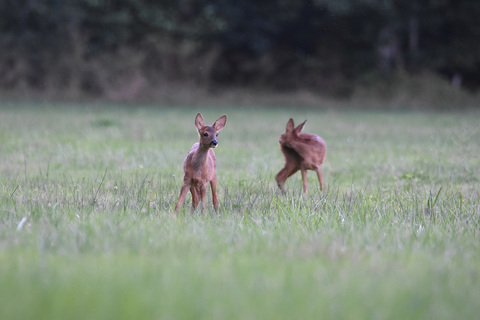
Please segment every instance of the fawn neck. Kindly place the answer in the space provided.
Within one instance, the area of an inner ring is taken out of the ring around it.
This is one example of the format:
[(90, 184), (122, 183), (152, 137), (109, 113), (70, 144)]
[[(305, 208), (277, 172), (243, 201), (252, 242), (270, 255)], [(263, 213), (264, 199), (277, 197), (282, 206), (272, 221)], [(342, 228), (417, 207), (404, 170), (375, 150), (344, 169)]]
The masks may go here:
[(203, 166), (207, 161), (208, 154), (210, 150), (210, 147), (203, 145), (200, 143), (198, 146), (198, 147), (194, 154), (193, 159), (194, 164), (195, 162), (195, 167), (198, 167), (196, 168)]
[(210, 167), (212, 165), (209, 159), (209, 153), (214, 151), (209, 150), (217, 146), (216, 135), (216, 131), (211, 127), (205, 127), (205, 131), (200, 133), (200, 140), (192, 158), (193, 166), (195, 170), (205, 170), (206, 167)]

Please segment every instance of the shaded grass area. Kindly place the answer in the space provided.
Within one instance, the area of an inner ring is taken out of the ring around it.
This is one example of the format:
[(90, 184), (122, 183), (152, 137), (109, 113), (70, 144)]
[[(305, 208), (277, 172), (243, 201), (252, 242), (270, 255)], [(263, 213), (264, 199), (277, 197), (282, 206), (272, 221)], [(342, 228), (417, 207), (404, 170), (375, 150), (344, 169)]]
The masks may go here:
[[(372, 319), (475, 318), (480, 310), (479, 187), (480, 132), (477, 113), (436, 113), (324, 112), (311, 109), (234, 108), (127, 108), (112, 106), (46, 106), (4, 105), (0, 110), (0, 216), (0, 318), (5, 319), (180, 319), (242, 319), (343, 318)], [(229, 119), (216, 148), (221, 213), (212, 213), (210, 198), (207, 215), (189, 211), (190, 197), (178, 217), (171, 215), (182, 180), (182, 160), (198, 137), (192, 121), (199, 110), (208, 124), (226, 112)], [(287, 180), (287, 196), (278, 194), (273, 178), (283, 163), (277, 140), (290, 116), (298, 122), (308, 118), (305, 132), (317, 133), (327, 141), (327, 158), (324, 168), (326, 191), (320, 194), (314, 173), (309, 175), (310, 192), (307, 198), (301, 195), (301, 178), (297, 175)]]

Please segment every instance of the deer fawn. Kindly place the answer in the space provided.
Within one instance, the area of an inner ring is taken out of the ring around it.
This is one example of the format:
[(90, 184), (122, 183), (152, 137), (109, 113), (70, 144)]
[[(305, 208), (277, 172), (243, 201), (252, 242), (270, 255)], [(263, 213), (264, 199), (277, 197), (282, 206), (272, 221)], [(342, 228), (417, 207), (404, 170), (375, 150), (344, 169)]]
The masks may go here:
[(310, 134), (300, 134), (306, 120), (295, 128), (293, 120), (289, 119), (286, 126), (286, 131), (280, 136), (279, 141), (281, 150), (285, 157), (285, 165), (275, 177), (277, 183), (280, 189), (284, 192), (284, 186), (286, 179), (299, 170), (302, 172), (303, 188), (304, 194), (308, 192), (307, 175), (306, 170), (315, 170), (319, 180), (321, 191), (323, 188), (323, 180), (321, 167), (326, 155), (326, 144), (323, 139), (316, 135)]
[(202, 212), (206, 207), (206, 201), (207, 183), (210, 183), (212, 194), (212, 198), (214, 209), (218, 212), (219, 204), (217, 196), (216, 155), (213, 149), (218, 145), (217, 139), (218, 133), (226, 124), (226, 115), (221, 116), (212, 126), (205, 126), (203, 116), (198, 112), (195, 121), (195, 125), (198, 130), (200, 137), (199, 143), (195, 143), (192, 147), (184, 161), (184, 178), (179, 197), (174, 210), (178, 213), (189, 190), (192, 195), (192, 210), (195, 210), (200, 200), (202, 201)]

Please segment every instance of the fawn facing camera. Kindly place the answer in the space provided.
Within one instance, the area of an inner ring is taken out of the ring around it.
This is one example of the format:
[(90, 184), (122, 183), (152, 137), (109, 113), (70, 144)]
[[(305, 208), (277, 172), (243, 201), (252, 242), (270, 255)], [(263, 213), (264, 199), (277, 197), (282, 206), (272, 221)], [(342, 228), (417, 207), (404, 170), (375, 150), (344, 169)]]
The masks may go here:
[(199, 133), (200, 141), (193, 145), (184, 161), (183, 167), (184, 171), (184, 178), (179, 197), (174, 210), (178, 213), (189, 189), (192, 195), (192, 210), (195, 210), (201, 200), (202, 204), (202, 210), (206, 209), (206, 200), (207, 184), (210, 183), (212, 194), (212, 200), (215, 211), (219, 210), (219, 202), (217, 196), (216, 156), (213, 149), (218, 145), (217, 139), (218, 133), (226, 124), (226, 115), (221, 116), (212, 126), (205, 126), (203, 116), (198, 112), (195, 121), (195, 125)]
[(286, 126), (286, 131), (280, 136), (279, 141), (281, 150), (285, 158), (285, 165), (275, 177), (277, 183), (280, 189), (285, 192), (284, 188), (285, 180), (299, 170), (301, 170), (303, 183), (303, 190), (306, 195), (308, 190), (307, 177), (307, 170), (312, 170), (316, 171), (319, 181), (321, 191), (323, 188), (323, 180), (321, 167), (326, 155), (326, 143), (321, 137), (311, 134), (300, 134), (306, 120), (295, 128), (293, 119), (289, 119)]

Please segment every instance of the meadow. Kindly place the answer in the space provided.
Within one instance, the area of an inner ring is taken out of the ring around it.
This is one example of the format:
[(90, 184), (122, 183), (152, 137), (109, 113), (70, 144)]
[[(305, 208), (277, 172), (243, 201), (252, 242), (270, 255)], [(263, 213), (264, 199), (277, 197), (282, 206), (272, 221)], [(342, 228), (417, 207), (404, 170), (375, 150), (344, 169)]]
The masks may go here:
[[(480, 311), (480, 128), (478, 111), (447, 112), (397, 111), (338, 111), (311, 108), (162, 106), (138, 106), (0, 102), (0, 319), (369, 319), (476, 319)], [(199, 111), (210, 126), (222, 113), (228, 116), (226, 127), (221, 131), (216, 149), (220, 212), (214, 213), (209, 192), (207, 212), (190, 212), (190, 194), (178, 216), (172, 212), (183, 180), (182, 162), (192, 144), (199, 140), (193, 121)], [(325, 187), (321, 193), (315, 173), (309, 172), (309, 194), (303, 197), (299, 172), (286, 182), (287, 195), (280, 194), (273, 178), (285, 163), (277, 142), (290, 116), (296, 123), (308, 119), (303, 132), (319, 134), (327, 143), (327, 157), (323, 167)]]

